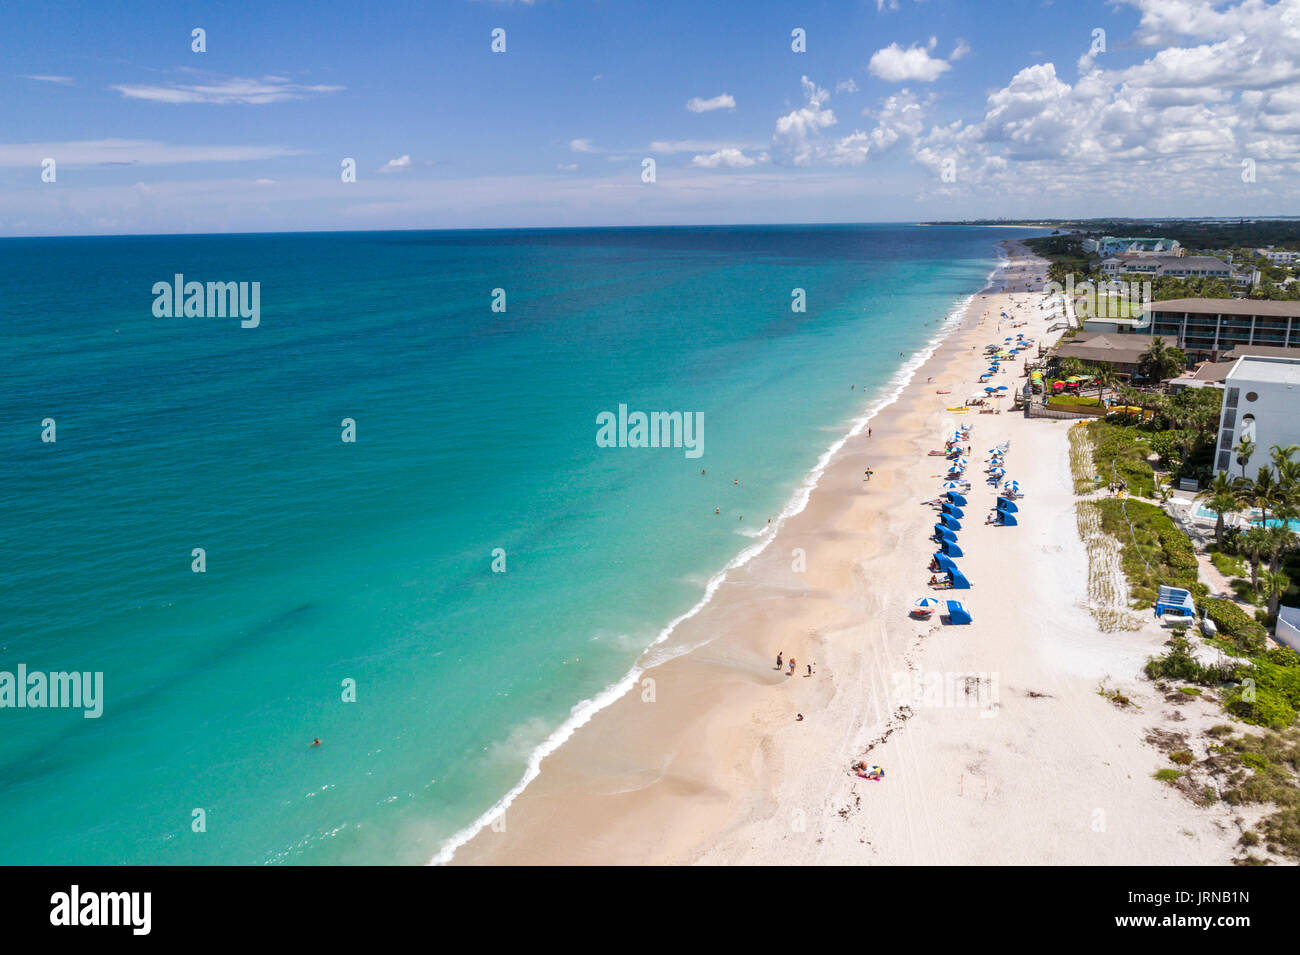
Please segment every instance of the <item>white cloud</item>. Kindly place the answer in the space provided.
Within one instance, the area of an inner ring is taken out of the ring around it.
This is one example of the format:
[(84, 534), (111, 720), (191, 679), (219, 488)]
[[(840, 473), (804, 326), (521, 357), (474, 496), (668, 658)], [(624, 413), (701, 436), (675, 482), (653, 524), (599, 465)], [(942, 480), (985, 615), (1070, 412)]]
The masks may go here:
[(30, 75), (24, 75), (23, 78), (43, 82), (62, 85), (72, 85), (75, 78), (66, 76), (42, 74), (32, 74)]
[(747, 156), (739, 149), (725, 148), (708, 155), (702, 154), (694, 156), (690, 162), (694, 166), (705, 168), (716, 168), (720, 167), (735, 168), (746, 168), (768, 160), (767, 153), (760, 154), (757, 158)]
[(685, 103), (687, 110), (696, 113), (701, 113), (721, 109), (734, 109), (736, 105), (734, 97), (725, 92), (709, 99), (703, 99), (699, 97), (693, 97)]
[(761, 148), (761, 145), (750, 143), (722, 142), (703, 140), (669, 140), (669, 141), (652, 141), (648, 147), (651, 152), (670, 155), (687, 152), (698, 153), (703, 152), (707, 153), (726, 149), (749, 150)]
[(807, 76), (802, 76), (801, 83), (807, 104), (778, 119), (773, 136), (773, 149), (795, 165), (807, 165), (816, 157), (818, 150), (818, 140), (824, 130), (837, 123), (833, 110), (822, 108), (830, 95), (825, 89), (818, 88)]
[(275, 181), (269, 178), (259, 178), (254, 180), (254, 184), (262, 186), (273, 185)]
[(594, 151), (591, 140), (583, 138), (579, 138), (570, 140), (570, 150), (576, 152), (589, 153)]
[(956, 43), (952, 52), (949, 57), (949, 62), (954, 62), (963, 58), (971, 52), (971, 47), (965, 40), (959, 38)]
[(306, 85), (296, 84), (281, 76), (268, 75), (258, 79), (235, 77), (213, 77), (204, 82), (190, 84), (148, 85), (123, 84), (109, 86), (126, 98), (173, 104), (205, 103), (210, 104), (249, 104), (262, 105), (336, 92), (345, 88), (337, 85)]
[(403, 170), (411, 166), (411, 158), (408, 154), (404, 154), (396, 159), (391, 159), (376, 171), (380, 173), (389, 173)]
[(576, 171), (579, 167), (577, 163), (559, 163), (556, 168), (562, 171)]
[(39, 166), (43, 158), (52, 157), (62, 166), (119, 165), (165, 165), (201, 162), (259, 161), (300, 154), (301, 150), (277, 146), (233, 146), (211, 145), (193, 146), (172, 144), (143, 140), (105, 139), (107, 140), (32, 143), (24, 144), (0, 144), (0, 167)]
[(889, 82), (932, 82), (949, 69), (950, 65), (946, 60), (931, 56), (929, 51), (936, 45), (935, 37), (931, 39), (928, 49), (916, 46), (904, 49), (895, 42), (875, 52), (868, 63), (868, 70), (874, 75)]
[(844, 92), (851, 93), (855, 93), (859, 89), (854, 79), (848, 79), (837, 82), (835, 89), (836, 93)]

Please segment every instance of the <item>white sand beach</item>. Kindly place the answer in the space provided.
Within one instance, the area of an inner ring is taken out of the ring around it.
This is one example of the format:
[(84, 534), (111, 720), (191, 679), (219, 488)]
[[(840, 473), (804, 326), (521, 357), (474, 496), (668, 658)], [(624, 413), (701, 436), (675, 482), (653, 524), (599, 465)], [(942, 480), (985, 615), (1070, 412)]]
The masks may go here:
[[(501, 823), (483, 830), (455, 853), (454, 864), (610, 863), (627, 864), (1227, 864), (1240, 832), (1227, 808), (1201, 809), (1151, 774), (1169, 763), (1148, 737), (1153, 729), (1176, 731), (1222, 722), (1209, 702), (1171, 703), (1139, 671), (1169, 635), (1150, 617), (1137, 632), (1102, 633), (1088, 609), (1088, 556), (1078, 533), (1068, 457), (1068, 422), (1025, 418), (1003, 397), (1004, 414), (952, 413), (977, 386), (985, 345), (1020, 331), (1043, 342), (1050, 319), (1039, 306), (1044, 265), (1013, 244), (1005, 292), (980, 296), (896, 401), (836, 455), (804, 510), (787, 521), (761, 556), (731, 573), (707, 607), (673, 633), (672, 645), (698, 648), (647, 670), (644, 684), (597, 714), (543, 763), (540, 774), (507, 809)], [(927, 594), (935, 510), (921, 503), (938, 495), (945, 463), (929, 455), (960, 422), (973, 426), (959, 565), (973, 587), (936, 596), (960, 598), (974, 617), (967, 627), (909, 618), (912, 601)], [(1009, 441), (1006, 471), (1024, 487), (1017, 528), (985, 525), (997, 492), (985, 482), (985, 449)], [(864, 780), (849, 770), (859, 758), (886, 769), (883, 781)], [(1024, 383), (1017, 360), (994, 380), (1015, 390)], [(1137, 705), (1120, 709), (1097, 690), (1120, 689)], [(793, 677), (774, 668), (777, 651), (799, 663)], [(954, 688), (916, 698), (911, 686)]]

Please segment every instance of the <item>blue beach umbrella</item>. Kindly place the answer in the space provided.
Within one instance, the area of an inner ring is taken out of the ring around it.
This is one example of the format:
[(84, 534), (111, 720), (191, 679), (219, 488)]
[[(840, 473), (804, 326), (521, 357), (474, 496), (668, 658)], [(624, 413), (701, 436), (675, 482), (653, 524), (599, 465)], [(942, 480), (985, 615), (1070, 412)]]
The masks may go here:
[(1001, 467), (994, 467), (990, 469), (989, 473), (995, 476), (1001, 477), (1005, 475), (1005, 469)]
[(1008, 390), (1008, 386), (1003, 385), (1001, 386), (996, 386), (996, 390), (1000, 391), (1004, 390)]
[(963, 486), (962, 482), (952, 481), (947, 481), (940, 486), (944, 489), (957, 489)]

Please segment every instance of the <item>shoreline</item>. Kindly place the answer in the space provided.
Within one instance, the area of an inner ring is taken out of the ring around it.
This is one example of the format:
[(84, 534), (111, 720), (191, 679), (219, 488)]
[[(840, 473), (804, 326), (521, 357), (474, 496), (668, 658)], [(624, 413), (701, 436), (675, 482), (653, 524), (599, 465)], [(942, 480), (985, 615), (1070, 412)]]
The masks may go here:
[(631, 692), (639, 678), (647, 671), (705, 645), (681, 647), (663, 659), (647, 660), (654, 650), (669, 640), (681, 625), (705, 609), (730, 574), (760, 555), (776, 539), (787, 520), (803, 512), (835, 457), (851, 439), (861, 434), (877, 416), (896, 403), (924, 366), (947, 339), (957, 332), (978, 297), (996, 291), (999, 276), (1011, 262), (1005, 240), (995, 243), (998, 262), (985, 278), (981, 288), (957, 301), (934, 336), (899, 368), (884, 385), (883, 393), (869, 403), (863, 413), (850, 420), (848, 430), (830, 444), (796, 486), (789, 499), (769, 526), (707, 580), (704, 593), (694, 605), (665, 625), (624, 676), (593, 697), (581, 701), (574, 706), (569, 717), (529, 754), (524, 775), (506, 794), (472, 822), (444, 842), (428, 865), (451, 864), (456, 852), (503, 815), (511, 805), (539, 775), (541, 763), (598, 714)]
[[(1140, 636), (1101, 634), (1088, 611), (1088, 562), (1076, 525), (1065, 423), (1002, 415), (952, 414), (985, 364), (981, 347), (1002, 324), (1001, 311), (1030, 323), (1025, 332), (1038, 339), (1051, 320), (1036, 309), (1044, 266), (1013, 243), (1009, 255), (870, 422), (839, 440), (802, 509), (790, 515), (752, 558), (727, 573), (708, 602), (659, 645), (681, 650), (656, 662), (649, 651), (620, 685), (626, 688), (552, 749), (504, 813), (456, 846), (452, 864), (908, 864), (1056, 862), (1204, 864), (1230, 861), (1226, 823), (1206, 813), (1198, 820), (1150, 775), (1154, 758), (1131, 719), (1096, 694), (1118, 666), (1128, 696), (1149, 701), (1152, 691), (1129, 679), (1165, 638), (1156, 628)], [(918, 503), (939, 491), (932, 450), (958, 420), (972, 423), (972, 488), (961, 563), (974, 588), (957, 595), (975, 616), (970, 627), (909, 619), (906, 611), (925, 588), (933, 512)], [(994, 496), (976, 475), (985, 445), (1011, 441), (1008, 470), (1028, 487), (1021, 528), (979, 526), (977, 510)], [(994, 681), (994, 705), (973, 708), (965, 697), (922, 706), (899, 686), (933, 676)], [(868, 757), (890, 772), (885, 783), (865, 782), (848, 771), (849, 762)], [(801, 662), (794, 677), (771, 666), (777, 650)], [(1032, 819), (1042, 835), (1030, 846), (1023, 841)]]

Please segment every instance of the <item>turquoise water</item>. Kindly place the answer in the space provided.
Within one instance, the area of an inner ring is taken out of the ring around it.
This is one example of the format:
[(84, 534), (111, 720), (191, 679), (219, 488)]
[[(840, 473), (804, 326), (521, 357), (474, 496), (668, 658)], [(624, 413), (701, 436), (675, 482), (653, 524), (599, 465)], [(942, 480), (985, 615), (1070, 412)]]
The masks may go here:
[[(6, 384), (0, 403), (0, 669), (103, 671), (106, 704), (99, 720), (74, 710), (0, 709), (0, 863), (423, 863), (519, 780), (530, 755), (580, 703), (617, 681), (669, 621), (698, 602), (708, 579), (754, 540), (743, 533), (777, 515), (818, 457), (934, 334), (957, 302), (982, 286), (1008, 230), (873, 226), (327, 234), (0, 240)], [(152, 286), (178, 273), (190, 280), (261, 282), (261, 326), (246, 330), (233, 318), (154, 318)], [(597, 448), (596, 415), (619, 407), (704, 413), (703, 457), (691, 460), (682, 449)], [(206, 549), (207, 573), (191, 572), (192, 549)], [(806, 289), (807, 313), (790, 311), (794, 287)], [(342, 418), (356, 420), (356, 443), (340, 440)], [(506, 312), (491, 311), (492, 289), (506, 289)], [(57, 442), (40, 441), (43, 419), (56, 421)], [(495, 548), (505, 550), (505, 573), (492, 572)], [(356, 702), (343, 702), (344, 680), (355, 680)], [(191, 831), (201, 808), (207, 831)]]
[[(1257, 517), (1263, 513), (1257, 510), (1252, 512), (1252, 518), (1249, 523), (1254, 526), (1280, 527), (1284, 523), (1280, 519), (1270, 518), (1266, 523)], [(1217, 513), (1202, 504), (1196, 511), (1196, 516), (1204, 519), (1217, 520)], [(1300, 520), (1291, 520), (1286, 524), (1292, 531), (1300, 532)]]

